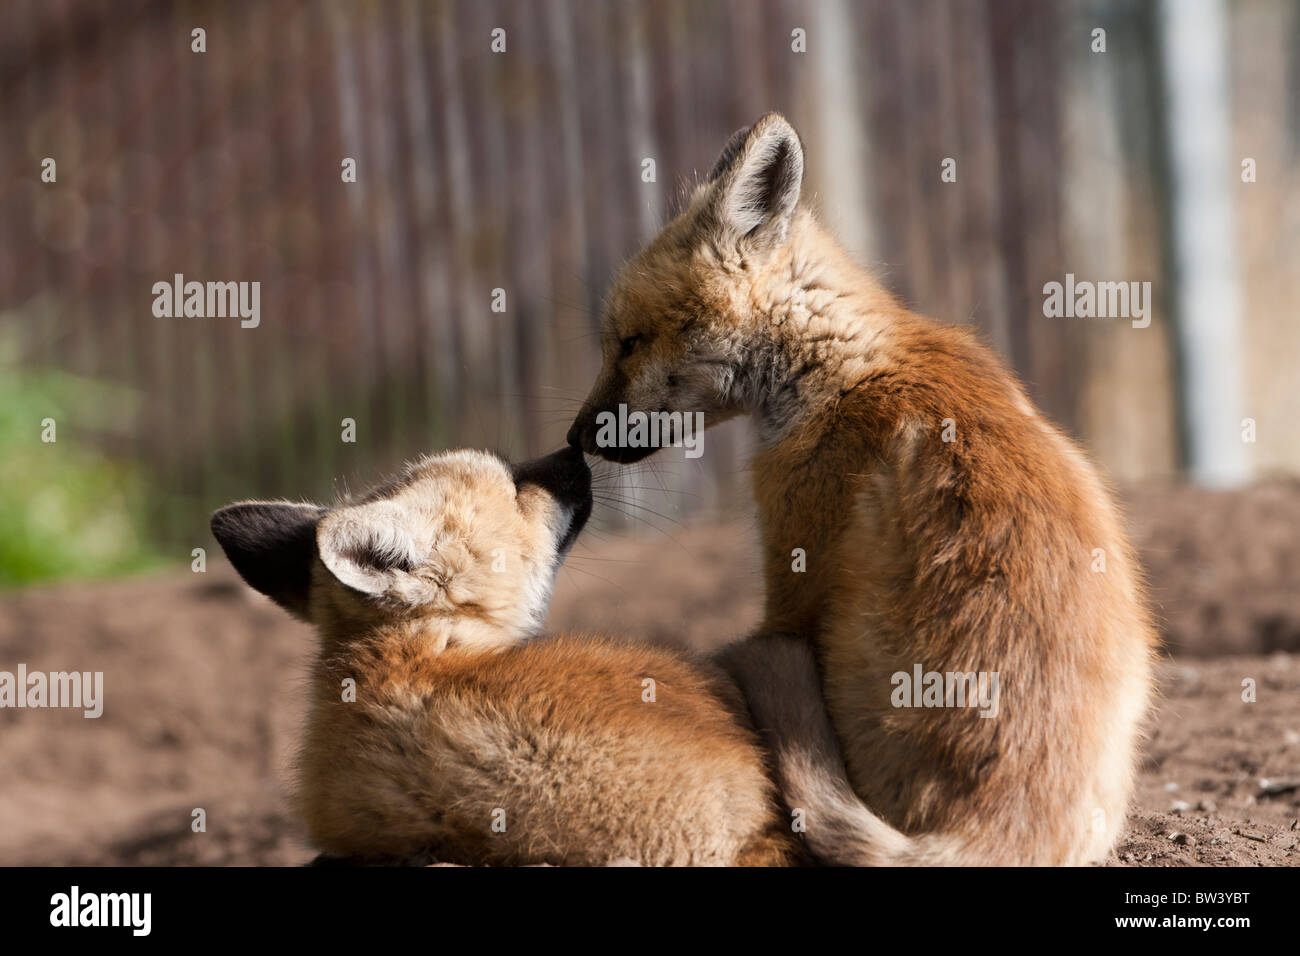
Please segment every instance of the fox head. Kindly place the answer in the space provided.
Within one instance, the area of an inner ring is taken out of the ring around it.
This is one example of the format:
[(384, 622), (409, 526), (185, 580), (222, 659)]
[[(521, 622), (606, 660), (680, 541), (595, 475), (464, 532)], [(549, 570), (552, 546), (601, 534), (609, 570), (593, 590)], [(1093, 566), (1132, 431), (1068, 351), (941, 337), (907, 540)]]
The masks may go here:
[(570, 448), (516, 467), (487, 452), (453, 451), (421, 459), (408, 466), (403, 474), (352, 503), (330, 509), (310, 504), (256, 501), (232, 504), (212, 514), (211, 529), (242, 579), (295, 615), (317, 626), (325, 636), (345, 637), (378, 626), (411, 624), (462, 646), (505, 646), (533, 636), (544, 623), (557, 570), (591, 511), (590, 473), (580, 451)]
[(703, 412), (706, 425), (715, 424), (751, 408), (763, 374), (761, 357), (754, 354), (755, 322), (765, 321), (781, 285), (772, 274), (779, 266), (794, 229), (803, 173), (803, 150), (797, 133), (782, 116), (772, 113), (732, 135), (706, 180), (695, 189), (687, 207), (623, 268), (612, 284), (601, 326), (602, 369), (567, 437), (571, 444), (614, 461), (633, 462), (652, 452), (652, 447), (619, 447), (599, 441), (601, 413), (616, 413), (622, 404), (631, 412)]

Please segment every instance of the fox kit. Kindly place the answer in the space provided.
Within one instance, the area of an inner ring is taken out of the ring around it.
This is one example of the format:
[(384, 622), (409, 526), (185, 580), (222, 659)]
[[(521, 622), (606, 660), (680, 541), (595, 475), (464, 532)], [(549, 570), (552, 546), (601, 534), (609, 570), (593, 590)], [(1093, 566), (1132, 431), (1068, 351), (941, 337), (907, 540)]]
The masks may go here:
[(556, 571), (591, 510), (590, 474), (580, 452), (568, 449), (515, 468), (491, 454), (462, 450), (424, 459), (357, 502), (332, 509), (284, 502), (247, 502), (220, 509), (211, 520), (213, 532), (244, 581), (318, 628), (322, 647), (312, 683), (312, 710), (301, 756), (298, 804), (311, 841), (328, 856), (360, 861), (412, 862), (433, 859), (485, 864), (601, 864), (625, 859), (648, 865), (774, 865), (792, 862), (798, 849), (783, 818), (740, 695), (722, 672), (660, 650), (580, 637), (534, 639), (545, 618)]
[(1155, 638), (1135, 560), (1108, 491), (1076, 445), (1037, 412), (1011, 374), (967, 332), (911, 314), (844, 253), (799, 203), (803, 164), (801, 141), (783, 117), (771, 113), (733, 137), (687, 207), (615, 278), (602, 325), (603, 368), (568, 436), (570, 441), (614, 461), (635, 461), (653, 449), (597, 447), (597, 416), (622, 404), (636, 411), (703, 412), (711, 424), (745, 412), (756, 420), (759, 446), (752, 464), (765, 567), (766, 607), (759, 639), (734, 647), (726, 657), (775, 753), (783, 796), (806, 813), (806, 841), (820, 861), (859, 864), (1080, 864), (1104, 856), (1119, 834), (1129, 797), (1140, 728), (1151, 692)]

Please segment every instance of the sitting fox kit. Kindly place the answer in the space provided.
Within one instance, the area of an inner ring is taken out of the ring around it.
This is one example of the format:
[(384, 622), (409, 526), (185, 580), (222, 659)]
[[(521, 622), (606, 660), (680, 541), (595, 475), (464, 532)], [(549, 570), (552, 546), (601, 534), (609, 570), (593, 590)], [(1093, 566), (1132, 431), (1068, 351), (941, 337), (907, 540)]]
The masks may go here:
[[(806, 812), (807, 845), (821, 861), (846, 863), (1078, 864), (1104, 857), (1121, 831), (1131, 787), (1139, 729), (1150, 698), (1156, 636), (1144, 600), (1139, 570), (1106, 487), (1075, 445), (1037, 412), (1011, 374), (967, 332), (911, 314), (841, 250), (800, 203), (803, 162), (801, 141), (784, 118), (772, 113), (733, 137), (685, 209), (616, 277), (602, 327), (603, 367), (568, 440), (614, 461), (636, 461), (651, 448), (597, 447), (597, 415), (618, 409), (704, 413), (709, 425), (743, 413), (756, 419), (759, 447), (752, 465), (764, 552), (766, 608), (758, 638), (732, 648), (726, 658), (774, 752), (784, 799)], [(917, 706), (913, 695), (897, 695), (900, 674), (997, 679), (996, 713), (968, 706)]]
[(738, 691), (721, 672), (666, 651), (573, 636), (539, 638), (557, 569), (591, 511), (590, 474), (580, 452), (568, 449), (515, 468), (487, 452), (457, 451), (426, 458), (356, 502), (331, 509), (287, 502), (247, 502), (220, 509), (211, 520), (213, 533), (245, 581), (318, 629), (322, 646), (312, 683), (312, 709), (301, 757), (297, 801), (311, 841), (327, 855), (362, 862), (418, 862), (431, 859), (474, 864), (673, 864), (776, 865), (793, 861), (796, 849)]

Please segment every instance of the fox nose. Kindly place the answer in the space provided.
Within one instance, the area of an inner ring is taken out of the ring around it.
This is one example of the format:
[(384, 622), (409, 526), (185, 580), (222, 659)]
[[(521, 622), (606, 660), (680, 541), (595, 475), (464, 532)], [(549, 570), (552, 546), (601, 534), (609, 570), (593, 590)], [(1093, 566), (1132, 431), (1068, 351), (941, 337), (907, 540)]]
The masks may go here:
[(546, 456), (516, 465), (513, 469), (516, 484), (529, 483), (539, 485), (567, 504), (578, 504), (590, 496), (590, 472), (580, 449), (575, 446), (568, 446)]
[(580, 415), (574, 422), (567, 433), (566, 440), (571, 447), (590, 454), (597, 454), (596, 441), (596, 430), (594, 416)]

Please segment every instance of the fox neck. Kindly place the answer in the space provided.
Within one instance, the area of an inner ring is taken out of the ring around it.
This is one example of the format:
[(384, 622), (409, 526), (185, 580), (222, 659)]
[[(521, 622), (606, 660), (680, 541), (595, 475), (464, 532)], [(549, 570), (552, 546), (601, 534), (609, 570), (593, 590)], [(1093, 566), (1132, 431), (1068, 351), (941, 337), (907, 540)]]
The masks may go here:
[(331, 658), (345, 657), (364, 648), (368, 649), (383, 646), (417, 648), (424, 653), (437, 654), (450, 649), (489, 653), (527, 642), (531, 638), (528, 634), (509, 635), (496, 625), (466, 617), (447, 618), (439, 616), (413, 618), (401, 621), (378, 623), (362, 627), (320, 627), (324, 657)]
[[(751, 467), (763, 536), (766, 605), (763, 629), (771, 633), (817, 635), (831, 592), (835, 554), (856, 486), (878, 451), (854, 414), (843, 414), (848, 406), (860, 403), (861, 385), (892, 362), (894, 324), (903, 310), (873, 277), (854, 263), (805, 211), (793, 221), (791, 240), (758, 271), (753, 286), (754, 312), (748, 327), (749, 371), (740, 373), (744, 410), (755, 418), (760, 445)], [(792, 560), (800, 556), (825, 574), (792, 574)]]
[(799, 424), (857, 385), (880, 362), (890, 314), (898, 308), (896, 301), (870, 274), (856, 264), (806, 210), (800, 210), (791, 226), (791, 239), (756, 269), (750, 295), (753, 311), (743, 319), (745, 332), (734, 374), (734, 406), (755, 418), (761, 447), (771, 447), (798, 430)]

